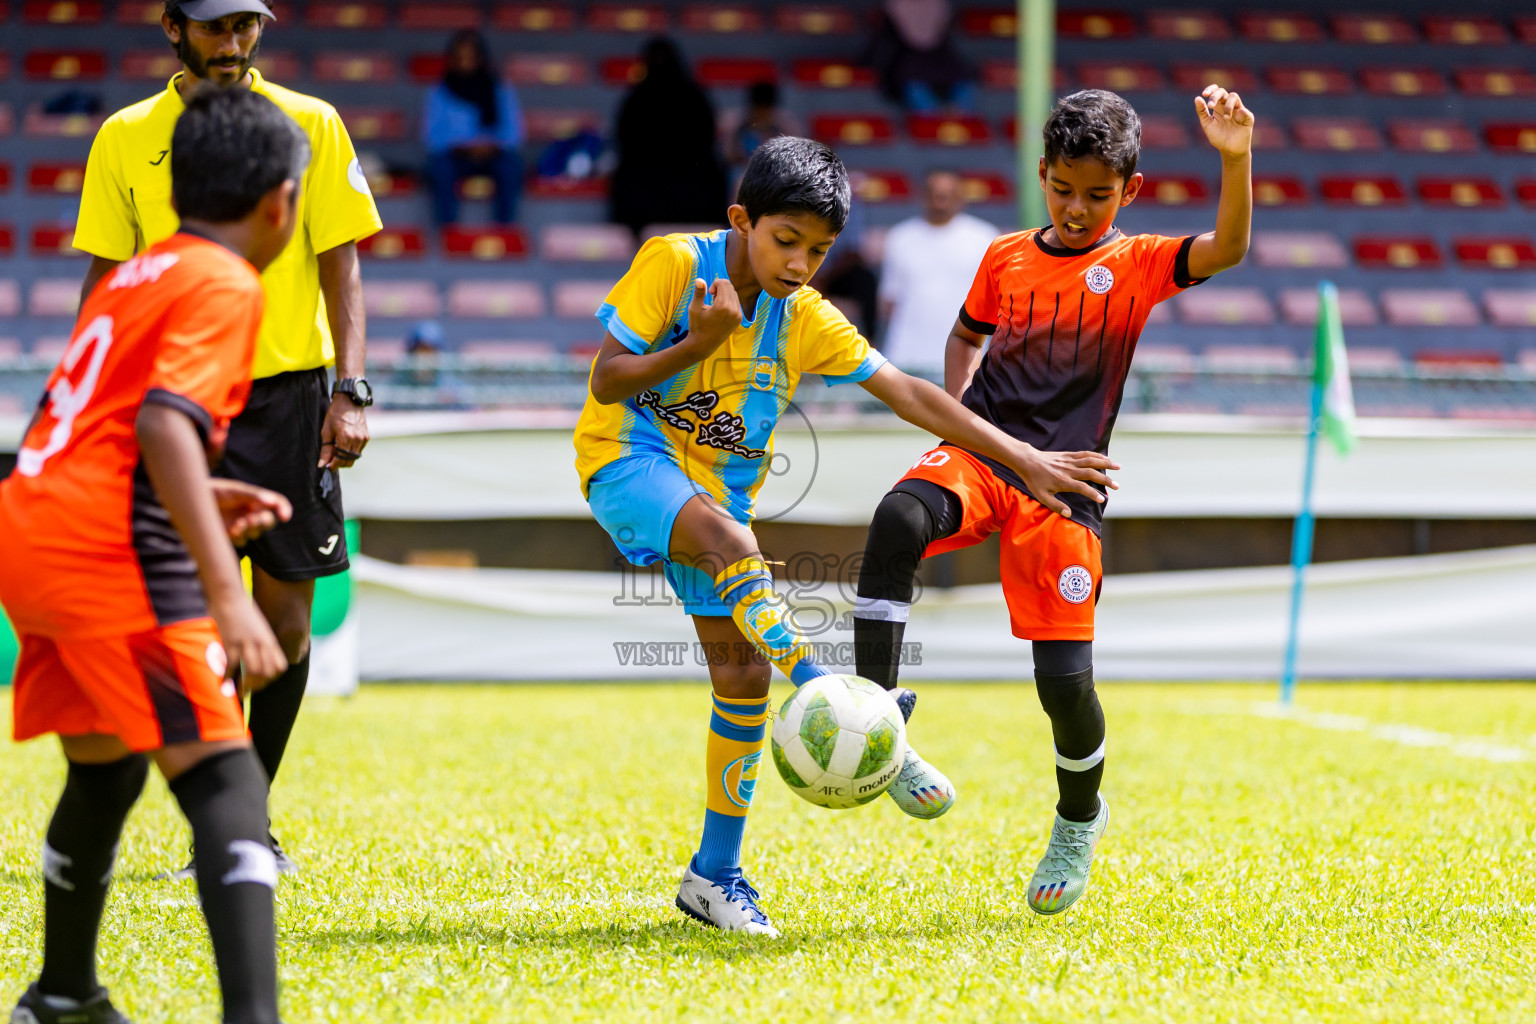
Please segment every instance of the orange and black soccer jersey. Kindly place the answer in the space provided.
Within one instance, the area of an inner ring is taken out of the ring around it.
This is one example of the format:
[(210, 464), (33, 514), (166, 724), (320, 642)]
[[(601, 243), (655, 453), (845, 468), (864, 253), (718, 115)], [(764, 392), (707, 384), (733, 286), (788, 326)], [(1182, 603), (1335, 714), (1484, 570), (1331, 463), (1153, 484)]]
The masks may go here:
[[(1126, 236), (1114, 229), (1087, 251), (1049, 245), (1038, 229), (1001, 236), (990, 245), (959, 316), (971, 330), (993, 338), (961, 402), (1011, 436), (1046, 451), (1106, 451), (1135, 348), (1153, 305), (1199, 282), (1189, 276), (1188, 258), (1193, 237)], [(1081, 495), (1062, 493), (1076, 521), (1099, 531), (1102, 507)], [(1016, 473), (994, 460), (978, 455), (999, 477), (1028, 493)]]
[(14, 473), (0, 485), (0, 595), (19, 633), (52, 638), (127, 636), (207, 615), (194, 562), (158, 500), (142, 464), (135, 428), (143, 404), (160, 403), (185, 413), (201, 432), (210, 460), (217, 460), (228, 422), (244, 406), (264, 300), (259, 277), (252, 264), (212, 241), (182, 232), (119, 266), (99, 283), (83, 307), (75, 331), (20, 448)]

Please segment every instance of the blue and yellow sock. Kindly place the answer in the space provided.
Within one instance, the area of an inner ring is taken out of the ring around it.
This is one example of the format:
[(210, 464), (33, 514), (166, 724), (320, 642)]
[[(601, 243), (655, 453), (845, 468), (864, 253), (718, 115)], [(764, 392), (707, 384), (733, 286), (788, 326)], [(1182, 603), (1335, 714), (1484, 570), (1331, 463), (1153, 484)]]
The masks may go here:
[(695, 871), (707, 878), (716, 879), (723, 870), (739, 867), (741, 843), (760, 764), (769, 713), (769, 702), (766, 697), (740, 700), (714, 695), (706, 755), (707, 777), (706, 811), (701, 846), (695, 858)]
[(761, 556), (749, 556), (726, 568), (714, 581), (716, 594), (732, 611), (733, 620), (744, 635), (797, 686), (828, 672), (814, 661), (811, 645), (798, 633), (785, 600), (774, 591), (771, 572)]

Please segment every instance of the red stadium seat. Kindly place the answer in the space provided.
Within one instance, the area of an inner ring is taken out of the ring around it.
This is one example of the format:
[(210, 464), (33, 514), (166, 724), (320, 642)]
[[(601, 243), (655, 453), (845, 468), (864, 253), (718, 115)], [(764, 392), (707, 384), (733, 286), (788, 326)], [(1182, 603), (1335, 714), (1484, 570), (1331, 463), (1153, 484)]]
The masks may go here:
[[(1483, 296), (1485, 310), (1491, 323), (1499, 327), (1536, 328), (1536, 290), (1488, 290)], [(1526, 355), (1536, 356), (1536, 350), (1527, 349), (1522, 355), (1521, 365), (1529, 369), (1536, 369), (1536, 365), (1527, 366)]]
[(131, 50), (124, 53), (119, 61), (118, 76), (124, 80), (165, 82), (182, 69), (181, 62), (174, 52), (162, 47), (152, 50)]
[(1460, 289), (1388, 289), (1379, 294), (1385, 320), (1389, 325), (1403, 327), (1472, 327), (1481, 324), (1481, 317), (1476, 305), (1468, 293)]
[(73, 248), (74, 224), (35, 224), (31, 230), (30, 249), (32, 255), (42, 257), (80, 257), (85, 254)]
[(163, 0), (120, 0), (116, 8), (116, 23), (123, 25), (159, 25), (164, 6)]
[(449, 0), (408, 0), (399, 8), (399, 24), (401, 28), (411, 30), (454, 30), (481, 27), (481, 12), (479, 3)]
[(1226, 326), (1245, 325), (1266, 325), (1274, 322), (1275, 316), (1273, 308), (1262, 290), (1257, 288), (1207, 286), (1180, 293), (1174, 299), (1181, 319), (1185, 324)]
[(718, 87), (744, 87), (759, 82), (777, 82), (779, 75), (778, 66), (774, 61), (762, 58), (706, 58), (699, 61), (697, 69), (698, 80), (705, 86)]
[(1465, 208), (1503, 206), (1507, 200), (1497, 183), (1487, 178), (1422, 178), (1418, 180), (1417, 189), (1420, 200), (1429, 206), (1451, 206)]
[(605, 84), (620, 86), (632, 85), (640, 81), (645, 75), (645, 65), (640, 59), (627, 56), (615, 56), (602, 59), (601, 68), (601, 77)]
[(11, 165), (6, 162), (0, 162), (0, 191), (8, 191), (10, 187), (12, 179), (12, 172)]
[(381, 231), (358, 242), (359, 252), (373, 259), (418, 259), (424, 257), (426, 248), (425, 233), (422, 229), (414, 227), (385, 227)]
[(602, 118), (597, 112), (585, 110), (525, 110), (525, 121), (530, 140), (536, 142), (546, 142), (574, 137), (583, 132), (599, 132), (602, 127)]
[(400, 110), (390, 107), (344, 107), (337, 110), (354, 141), (395, 141), (405, 139), (408, 135), (406, 117)]
[(1069, 39), (1105, 39), (1134, 37), (1137, 33), (1136, 21), (1129, 15), (1120, 11), (1101, 10), (1073, 11), (1059, 10), (1056, 18), (1058, 36)]
[(25, 77), (32, 80), (49, 80), (60, 81), (93, 80), (103, 78), (107, 71), (107, 56), (103, 50), (37, 50), (28, 53), (24, 59), (23, 65)]
[(607, 178), (598, 177), (576, 178), (564, 176), (554, 177), (535, 176), (528, 184), (528, 194), (532, 197), (554, 199), (601, 199), (607, 197), (610, 191)]
[(37, 317), (74, 317), (78, 311), (80, 296), (80, 282), (71, 278), (38, 280), (33, 283), (29, 292), (28, 305), (29, 315)]
[(1286, 148), (1289, 143), (1284, 128), (1277, 122), (1271, 119), (1263, 118), (1255, 125), (1253, 137), (1253, 147), (1257, 150), (1277, 150)]
[[(981, 62), (981, 77), (982, 85), (987, 88), (1011, 91), (1017, 87), (1017, 72), (1016, 61), (1012, 59), (995, 59)], [(1058, 92), (1066, 88), (1067, 77), (1063, 68), (1059, 66), (1053, 67), (1053, 83)]]
[(12, 226), (5, 224), (0, 224), (0, 256), (8, 257), (14, 254), (15, 248), (15, 232)]
[(1275, 207), (1295, 205), (1305, 205), (1311, 201), (1305, 186), (1300, 179), (1288, 176), (1256, 175), (1254, 179), (1254, 201), (1257, 206), (1266, 207)]
[(472, 200), (488, 200), (494, 196), (495, 186), (494, 179), (486, 175), (472, 175), (457, 180), (456, 191), (460, 198)]
[(1453, 247), (1457, 260), (1465, 266), (1476, 269), (1505, 270), (1526, 270), (1536, 265), (1536, 248), (1528, 238), (1512, 237), (1490, 238), (1469, 238), (1454, 239)]
[(94, 136), (106, 118), (106, 114), (69, 114), (53, 115), (43, 113), (38, 107), (29, 108), (23, 119), (22, 132), (29, 137), (46, 138), (70, 138)]
[(598, 31), (643, 32), (663, 32), (669, 28), (668, 18), (664, 8), (652, 5), (613, 3), (601, 3), (590, 6), (585, 27)]
[(1251, 251), (1256, 263), (1261, 267), (1282, 268), (1337, 268), (1347, 266), (1349, 261), (1348, 253), (1341, 242), (1334, 235), (1324, 232), (1258, 231), (1252, 235)]
[(1167, 81), (1161, 72), (1150, 64), (1134, 62), (1091, 62), (1078, 65), (1077, 74), (1079, 80), (1085, 88), (1102, 89), (1116, 92), (1161, 91), (1167, 88)]
[(1516, 34), (1521, 42), (1528, 45), (1536, 45), (1536, 15), (1517, 16), (1514, 21)]
[(28, 191), (34, 194), (80, 195), (85, 175), (85, 163), (39, 163), (31, 166), (28, 175)]
[(1206, 181), (1196, 177), (1169, 175), (1149, 175), (1145, 180), (1140, 193), (1142, 200), (1162, 206), (1176, 206), (1199, 205), (1210, 201), (1212, 195)]
[(312, 74), (314, 79), (320, 82), (382, 83), (395, 80), (397, 71), (394, 58), (391, 54), (380, 52), (369, 53), (328, 51), (315, 58)]
[(838, 5), (793, 4), (778, 6), (775, 15), (775, 26), (780, 33), (818, 36), (853, 35), (863, 30), (860, 21), (850, 12)]
[(1277, 43), (1319, 43), (1326, 37), (1322, 26), (1309, 16), (1296, 14), (1275, 14), (1255, 13), (1251, 14), (1240, 14), (1237, 19), (1239, 30), (1245, 38), (1258, 42)]
[(309, 4), (306, 13), (306, 24), (311, 27), (324, 28), (355, 28), (378, 29), (386, 25), (387, 15), (383, 4), (375, 2), (330, 2), (322, 0)]
[(872, 87), (875, 83), (875, 76), (871, 69), (848, 61), (820, 59), (802, 59), (794, 62), (792, 76), (797, 85), (816, 88), (837, 89), (856, 87)]
[(991, 142), (992, 132), (984, 118), (972, 115), (942, 115), (914, 114), (907, 117), (907, 131), (913, 141), (922, 144), (953, 146), (982, 145)]
[(440, 316), (443, 305), (437, 285), (429, 280), (382, 280), (371, 276), (364, 279), (363, 291), (365, 311), (370, 318), (423, 318)]
[(1240, 93), (1253, 91), (1258, 85), (1257, 77), (1249, 68), (1239, 65), (1213, 63), (1183, 63), (1174, 65), (1171, 72), (1174, 85), (1178, 90), (1196, 94), (1212, 83)]
[[(1283, 319), (1290, 324), (1309, 327), (1315, 325), (1318, 313), (1318, 294), (1315, 288), (1288, 289), (1281, 292), (1280, 303)], [(1365, 291), (1345, 288), (1338, 291), (1341, 319), (1344, 326), (1373, 326), (1380, 322), (1374, 302)], [(1352, 366), (1354, 353), (1352, 348), (1350, 353)]]
[(1361, 266), (1373, 269), (1430, 269), (1439, 268), (1443, 261), (1439, 248), (1432, 239), (1417, 237), (1363, 237), (1357, 239), (1354, 244), (1355, 258)]
[(11, 60), (9, 52), (0, 50), (0, 80), (9, 79), (11, 72)]
[(1383, 145), (1381, 136), (1369, 122), (1359, 118), (1308, 117), (1295, 119), (1291, 127), (1300, 146), (1307, 149), (1341, 151), (1372, 151), (1381, 149)]
[(542, 230), (539, 249), (543, 258), (552, 261), (583, 262), (626, 262), (633, 258), (636, 248), (633, 235), (627, 227), (609, 224), (552, 224)]
[(367, 176), (369, 187), (375, 198), (396, 198), (409, 195), (416, 191), (417, 182), (411, 175), (403, 173), (393, 173), (386, 170), (379, 170)]
[(43, 25), (86, 25), (100, 23), (103, 19), (104, 3), (87, 0), (28, 0), (23, 6), (22, 18), (25, 23)]
[(974, 8), (962, 10), (959, 17), (959, 24), (962, 31), (968, 34), (1001, 38), (1015, 38), (1017, 30), (1016, 9), (1009, 7), (994, 7), (990, 8)]
[(585, 85), (589, 79), (589, 66), (581, 56), (562, 54), (536, 54), (513, 54), (504, 64), (504, 78), (520, 86), (552, 86)]
[(1354, 90), (1354, 83), (1347, 73), (1337, 68), (1324, 66), (1307, 66), (1303, 67), (1277, 67), (1268, 69), (1265, 78), (1270, 88), (1280, 93), (1310, 95), (1337, 95), (1348, 94)]
[(910, 199), (912, 194), (912, 185), (907, 176), (899, 172), (871, 171), (856, 170), (850, 172), (851, 183), (856, 196), (863, 202), (876, 203), (891, 201), (905, 201)]
[(1512, 153), (1536, 153), (1536, 121), (1523, 123), (1495, 123), (1485, 125), (1484, 136), (1490, 147), (1499, 152)]
[(487, 281), (459, 281), (449, 286), (447, 302), (449, 315), (462, 318), (531, 318), (546, 315), (546, 304), (543, 290), (535, 281), (491, 280)]
[(525, 258), (528, 254), (528, 242), (520, 229), (512, 226), (488, 226), (476, 227), (452, 226), (444, 229), (442, 237), (444, 253), (450, 258), (492, 261)]
[(1524, 69), (1510, 67), (1498, 69), (1470, 68), (1457, 69), (1454, 73), (1457, 88), (1464, 93), (1476, 96), (1499, 97), (1536, 96), (1536, 74)]
[(967, 203), (978, 204), (1010, 201), (1013, 196), (1013, 190), (1008, 178), (1001, 174), (990, 172), (959, 171), (961, 189)]
[(832, 145), (872, 145), (889, 143), (894, 135), (893, 125), (889, 119), (879, 114), (866, 115), (824, 115), (815, 117), (812, 122), (812, 135), (818, 139)]
[(1193, 118), (1183, 118), (1160, 115), (1147, 115), (1142, 120), (1142, 147), (1149, 149), (1182, 149), (1191, 145), (1192, 137), (1188, 124)]
[(1372, 94), (1408, 97), (1443, 95), (1448, 89), (1445, 78), (1436, 70), (1425, 68), (1407, 68), (1375, 67), (1361, 70), (1361, 80), (1366, 90)]
[(761, 11), (756, 7), (738, 4), (691, 4), (683, 8), (680, 20), (682, 28), (687, 31), (727, 34), (752, 33), (761, 33), (765, 26)]
[(555, 284), (552, 290), (554, 315), (565, 318), (590, 318), (604, 304), (613, 282), (605, 279), (593, 280), (564, 280)]
[(408, 74), (413, 81), (420, 84), (435, 84), (443, 78), (446, 68), (446, 59), (441, 53), (419, 53), (411, 56), (408, 62)]
[(1499, 352), (1489, 350), (1443, 349), (1421, 349), (1414, 353), (1413, 361), (1419, 368), (1433, 370), (1496, 370), (1503, 367), (1504, 359)]
[(270, 81), (282, 82), (295, 80), (303, 74), (302, 62), (298, 55), (291, 51), (263, 51), (254, 63), (255, 68)]
[(1499, 45), (1510, 42), (1510, 36), (1504, 25), (1493, 17), (1479, 16), (1431, 16), (1424, 19), (1424, 31), (1427, 39), (1432, 43), (1462, 45)]
[(1515, 189), (1517, 198), (1523, 205), (1536, 206), (1536, 179), (1524, 179), (1516, 182)]
[(1147, 16), (1147, 30), (1153, 38), (1174, 40), (1186, 42), (1226, 40), (1231, 36), (1231, 29), (1226, 19), (1216, 12), (1204, 10), (1171, 10), (1149, 12)]
[(9, 105), (4, 104), (0, 104), (0, 137), (8, 136), (14, 131), (14, 118)]
[(1404, 151), (1437, 153), (1450, 152), (1471, 152), (1480, 148), (1477, 139), (1462, 121), (1448, 119), (1416, 119), (1389, 122), (1388, 133), (1394, 147)]
[(499, 30), (523, 32), (569, 31), (575, 27), (576, 19), (572, 4), (548, 4), (504, 3), (493, 3), (492, 25)]
[[(20, 289), (18, 283), (13, 280), (5, 279), (0, 281), (0, 317), (15, 317), (20, 315), (21, 311)], [(77, 284), (76, 292), (78, 297), (79, 288)], [(16, 355), (14, 351), (9, 355)]]
[(1413, 44), (1418, 38), (1416, 31), (1408, 21), (1396, 15), (1375, 13), (1371, 14), (1336, 14), (1332, 19), (1333, 32), (1342, 42), (1356, 44), (1397, 45)]

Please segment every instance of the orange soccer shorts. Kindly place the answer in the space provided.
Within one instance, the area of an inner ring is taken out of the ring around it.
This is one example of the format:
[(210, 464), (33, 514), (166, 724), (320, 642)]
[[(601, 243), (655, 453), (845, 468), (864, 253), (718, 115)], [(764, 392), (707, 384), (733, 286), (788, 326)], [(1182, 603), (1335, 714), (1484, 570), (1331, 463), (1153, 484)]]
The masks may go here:
[(925, 558), (979, 544), (994, 533), (1001, 533), (1000, 575), (1014, 636), (1031, 640), (1092, 640), (1094, 635), (1094, 608), (1101, 584), (1101, 540), (1090, 528), (1056, 514), (997, 476), (985, 463), (959, 448), (944, 445), (927, 452), (903, 479), (923, 479), (957, 494), (963, 509), (962, 523), (955, 533), (928, 546)]
[(13, 687), (13, 737), (19, 741), (50, 733), (68, 736), (95, 734), (115, 735), (134, 751), (147, 751), (182, 742), (241, 739), (248, 735), (236, 686), (225, 678), (225, 653), (212, 618), (199, 618), (128, 635), (50, 637), (23, 633)]

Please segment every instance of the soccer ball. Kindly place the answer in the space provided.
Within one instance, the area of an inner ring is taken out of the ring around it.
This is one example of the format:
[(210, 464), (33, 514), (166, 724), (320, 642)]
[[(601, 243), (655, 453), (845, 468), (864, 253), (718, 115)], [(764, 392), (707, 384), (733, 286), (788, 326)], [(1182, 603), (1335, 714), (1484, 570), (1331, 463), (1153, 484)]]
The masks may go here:
[(803, 685), (782, 706), (772, 728), (771, 751), (779, 773), (793, 791), (811, 803), (833, 809), (846, 809), (867, 803), (882, 795), (899, 773), (906, 751), (905, 723), (900, 710), (887, 691), (871, 681), (854, 675), (819, 675)]

